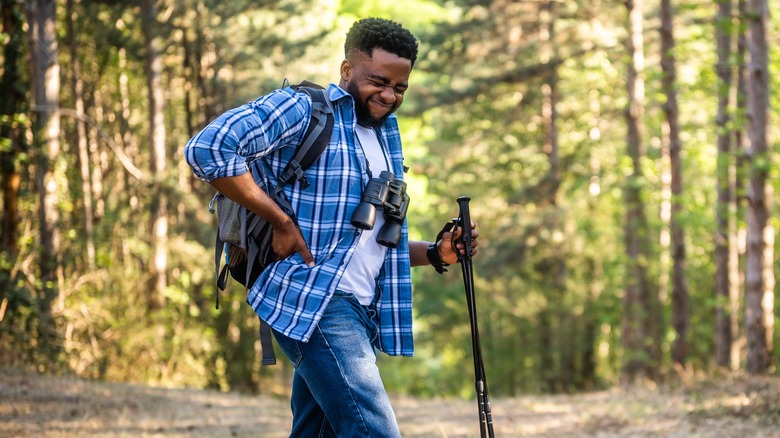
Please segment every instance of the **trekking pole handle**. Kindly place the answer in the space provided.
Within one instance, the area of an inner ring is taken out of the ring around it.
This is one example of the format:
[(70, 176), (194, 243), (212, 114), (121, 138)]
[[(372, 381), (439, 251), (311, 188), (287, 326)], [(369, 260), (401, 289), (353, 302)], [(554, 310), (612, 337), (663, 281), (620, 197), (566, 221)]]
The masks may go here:
[(459, 196), (457, 200), (459, 207), (462, 231), (460, 238), (464, 245), (464, 258), (471, 258), (472, 252), (472, 232), (469, 205), (471, 198), (467, 196)]

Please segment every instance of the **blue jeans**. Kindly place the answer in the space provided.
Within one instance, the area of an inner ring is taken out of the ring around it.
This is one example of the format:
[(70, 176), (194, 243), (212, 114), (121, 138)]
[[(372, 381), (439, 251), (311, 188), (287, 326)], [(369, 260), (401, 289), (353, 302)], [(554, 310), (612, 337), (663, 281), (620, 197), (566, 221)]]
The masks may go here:
[(372, 344), (377, 335), (377, 331), (372, 312), (361, 305), (352, 294), (336, 291), (326, 308), (323, 316), (308, 343), (296, 341), (274, 331), (276, 340), (295, 367), (292, 385), (291, 405), (293, 416), (291, 437), (400, 437), (400, 431), (376, 364), (376, 354)]

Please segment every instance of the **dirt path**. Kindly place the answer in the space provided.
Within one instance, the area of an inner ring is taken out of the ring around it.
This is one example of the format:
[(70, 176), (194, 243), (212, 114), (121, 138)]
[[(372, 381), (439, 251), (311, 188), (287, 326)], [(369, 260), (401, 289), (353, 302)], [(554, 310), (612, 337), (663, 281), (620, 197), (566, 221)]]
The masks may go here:
[[(194, 390), (177, 390), (85, 381), (72, 378), (45, 377), (0, 369), (0, 437), (286, 437), (289, 430), (290, 417), (287, 400)], [(494, 428), (497, 437), (670, 437), (780, 437), (780, 378), (734, 378), (698, 383), (687, 388), (656, 390), (641, 388), (605, 391), (571, 396), (534, 396), (493, 400)], [(479, 437), (475, 401), (421, 400), (397, 396), (393, 401), (404, 437)]]

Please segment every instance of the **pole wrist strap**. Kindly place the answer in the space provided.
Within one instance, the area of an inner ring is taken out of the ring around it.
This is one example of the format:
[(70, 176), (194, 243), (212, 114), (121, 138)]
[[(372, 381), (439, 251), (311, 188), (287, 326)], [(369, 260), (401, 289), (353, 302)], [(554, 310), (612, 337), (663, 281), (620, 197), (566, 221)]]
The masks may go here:
[(429, 244), (426, 255), (429, 262), (435, 269), (439, 274), (443, 274), (443, 272), (447, 272), (447, 269), (444, 268), (450, 265), (442, 262), (438, 249), (437, 242), (432, 242), (434, 243)]

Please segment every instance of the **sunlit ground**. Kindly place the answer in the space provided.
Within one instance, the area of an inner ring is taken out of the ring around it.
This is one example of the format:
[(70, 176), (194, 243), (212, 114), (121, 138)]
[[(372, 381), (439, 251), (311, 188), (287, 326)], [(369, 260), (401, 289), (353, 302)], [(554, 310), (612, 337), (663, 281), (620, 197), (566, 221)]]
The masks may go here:
[[(113, 437), (161, 436), (170, 437), (229, 437), (233, 436), (286, 437), (289, 431), (290, 415), (286, 399), (193, 390), (177, 390), (85, 381), (72, 378), (43, 377), (11, 370), (0, 370), (0, 437), (79, 437), (90, 436)], [(575, 395), (529, 396), (491, 401), (496, 437), (555, 437), (578, 436), (619, 437), (780, 437), (780, 378), (730, 378), (696, 383), (686, 387), (659, 389), (636, 387)], [(479, 437), (477, 402), (465, 400), (421, 400), (408, 397), (392, 397), (404, 437)]]

